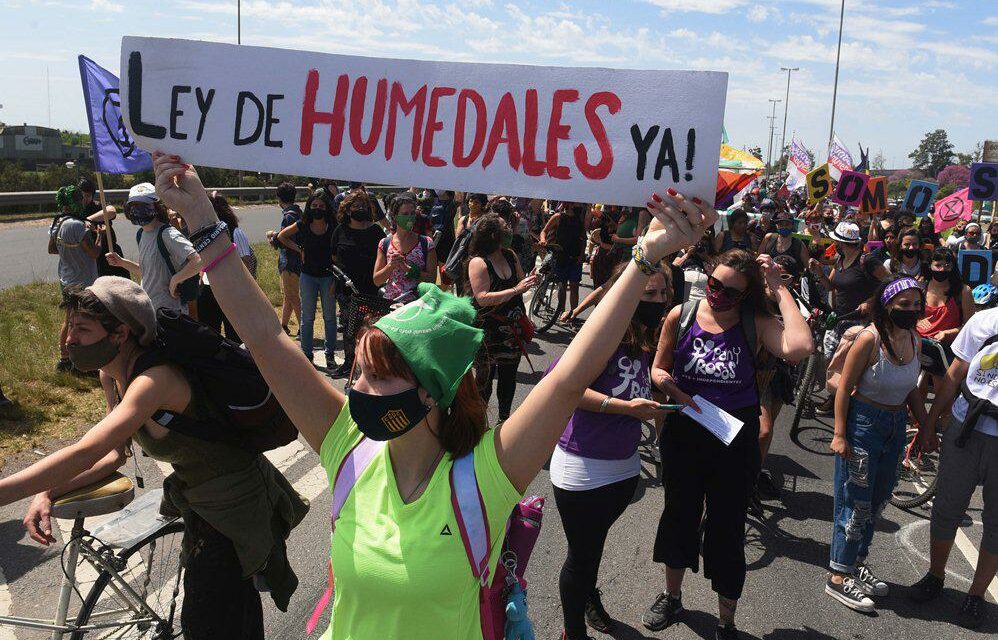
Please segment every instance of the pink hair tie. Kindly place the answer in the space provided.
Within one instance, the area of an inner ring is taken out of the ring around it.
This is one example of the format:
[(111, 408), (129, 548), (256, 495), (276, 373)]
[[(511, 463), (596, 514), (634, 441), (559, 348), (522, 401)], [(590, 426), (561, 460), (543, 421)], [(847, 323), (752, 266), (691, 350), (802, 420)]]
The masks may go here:
[(234, 241), (224, 252), (215, 259), (207, 266), (201, 269), (201, 273), (207, 273), (211, 270), (223, 259), (235, 251), (237, 247)]

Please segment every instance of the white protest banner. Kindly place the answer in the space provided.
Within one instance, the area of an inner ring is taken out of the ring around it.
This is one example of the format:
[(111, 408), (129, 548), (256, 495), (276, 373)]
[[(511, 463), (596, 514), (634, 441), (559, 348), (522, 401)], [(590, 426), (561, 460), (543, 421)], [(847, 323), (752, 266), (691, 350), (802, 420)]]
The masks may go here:
[(836, 182), (840, 180), (842, 172), (853, 169), (853, 160), (851, 154), (836, 134), (833, 139), (830, 145), (828, 158), (829, 172), (830, 177)]
[(121, 50), (121, 93), (125, 123), (140, 147), (179, 155), (187, 162), (209, 166), (387, 184), (639, 206), (647, 203), (652, 192), (670, 188), (714, 202), (727, 78), (727, 73), (621, 70), (417, 61), (337, 55), (172, 39), (124, 37)]

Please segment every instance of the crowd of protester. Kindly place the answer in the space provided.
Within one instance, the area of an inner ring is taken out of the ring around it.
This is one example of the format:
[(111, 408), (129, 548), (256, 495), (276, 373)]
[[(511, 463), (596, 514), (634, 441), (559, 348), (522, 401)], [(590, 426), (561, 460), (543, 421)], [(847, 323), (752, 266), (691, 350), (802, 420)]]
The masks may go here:
[[(93, 186), (85, 182), (61, 192), (63, 213), (51, 234), (67, 311), (59, 369), (98, 370), (109, 400), (108, 416), (79, 442), (0, 482), (0, 504), (37, 493), (25, 521), (33, 539), (52, 542), (46, 511), (53, 496), (94, 481), (121, 464), (126, 441), (133, 438), (148, 454), (173, 464), (181, 481), (264, 470), (244, 491), (268, 495), (246, 525), (282, 521), (274, 553), (285, 562), (283, 541), (301, 518), (302, 505), (263, 457), (177, 435), (151, 419), (158, 410), (187, 411), (197, 390), (167, 364), (132, 373), (156, 332), (154, 308), (189, 314), (248, 349), (272, 391), (333, 480), (363, 442), (378, 443), (335, 525), (330, 562), (336, 585), (333, 637), (479, 638), (477, 581), (467, 573), (463, 550), (443, 549), (434, 526), (455, 521), (446, 474), (470, 453), (491, 539), (503, 538), (505, 517), (549, 458), (550, 479), (569, 549), (558, 579), (566, 640), (587, 638), (587, 627), (609, 633), (616, 623), (600, 599), (599, 566), (611, 527), (631, 502), (639, 477), (642, 422), (654, 424), (666, 498), (650, 555), (664, 567), (664, 582), (641, 621), (656, 632), (683, 619), (683, 575), (700, 567), (718, 598), (717, 639), (736, 638), (735, 613), (745, 585), (745, 518), (778, 489), (764, 465), (782, 407), (792, 402), (797, 366), (817, 350), (843, 362), (822, 413), (834, 417), (834, 496), (826, 594), (851, 609), (871, 613), (890, 585), (875, 573), (869, 547), (894, 486), (909, 424), (918, 425), (920, 446), (943, 449), (931, 529), (930, 567), (908, 596), (922, 603), (940, 595), (950, 548), (975, 486), (984, 485), (984, 536), (973, 582), (960, 608), (961, 625), (977, 627), (985, 616), (983, 596), (998, 566), (998, 422), (988, 410), (967, 418), (972, 400), (959, 390), (973, 357), (998, 330), (998, 289), (988, 282), (971, 291), (958, 271), (958, 251), (998, 247), (998, 225), (962, 221), (943, 239), (928, 220), (896, 207), (874, 216), (765, 186), (749, 191), (721, 218), (712, 206), (669, 189), (640, 208), (411, 188), (379, 200), (361, 184), (316, 186), (299, 208), (294, 185), (279, 185), (280, 227), (268, 234), (278, 258), (283, 304), (277, 315), (254, 281), (257, 260), (226, 199), (206, 194), (195, 172), (177, 157), (156, 155), (157, 183), (134, 186), (123, 213), (137, 229), (138, 260), (129, 260), (103, 237), (116, 212), (93, 205)], [(199, 512), (185, 517), (189, 537), (217, 551), (227, 574), (189, 568), (183, 619), (188, 638), (212, 637), (212, 616), (191, 594), (210, 587), (226, 594), (212, 604), (243, 625), (241, 638), (263, 637), (259, 595), (244, 578), (255, 573), (212, 517)], [(514, 407), (517, 374), (533, 330), (524, 300), (539, 282), (538, 257), (549, 262), (557, 287), (558, 323), (575, 337), (520, 404)], [(355, 334), (343, 333), (344, 362), (336, 363), (338, 327), (346, 324), (353, 296), (380, 297), (388, 314)], [(697, 397), (744, 423), (729, 444), (699, 425)], [(922, 374), (925, 344), (938, 345), (952, 366)], [(315, 318), (321, 304), (326, 367), (313, 367)], [(297, 582), (292, 574), (271, 594), (283, 609)], [(814, 330), (812, 310), (835, 319), (824, 332)], [(324, 375), (351, 380), (346, 395), (327, 383)], [(586, 263), (594, 293), (579, 301)], [(498, 405), (496, 422), (486, 416), (494, 386)], [(495, 569), (500, 544), (488, 558)]]

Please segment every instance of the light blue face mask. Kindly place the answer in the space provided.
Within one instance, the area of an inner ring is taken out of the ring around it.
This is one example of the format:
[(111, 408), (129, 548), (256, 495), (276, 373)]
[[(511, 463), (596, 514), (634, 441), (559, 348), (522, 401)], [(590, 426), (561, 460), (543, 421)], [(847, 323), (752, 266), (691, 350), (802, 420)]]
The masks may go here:
[(777, 232), (780, 236), (785, 237), (791, 236), (793, 232), (792, 228), (786, 228), (778, 227)]

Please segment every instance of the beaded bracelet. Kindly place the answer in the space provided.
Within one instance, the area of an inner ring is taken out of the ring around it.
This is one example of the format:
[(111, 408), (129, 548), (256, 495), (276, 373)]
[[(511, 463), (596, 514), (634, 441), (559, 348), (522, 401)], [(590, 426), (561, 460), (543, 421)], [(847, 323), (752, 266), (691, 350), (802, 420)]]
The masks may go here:
[(650, 276), (660, 272), (647, 258), (644, 251), (642, 241), (640, 240), (632, 247), (632, 257), (639, 270), (644, 274)]
[(195, 251), (199, 253), (205, 249), (223, 233), (229, 231), (228, 225), (224, 222), (220, 221), (214, 225), (210, 225), (201, 229), (192, 235), (190, 240), (194, 246)]

